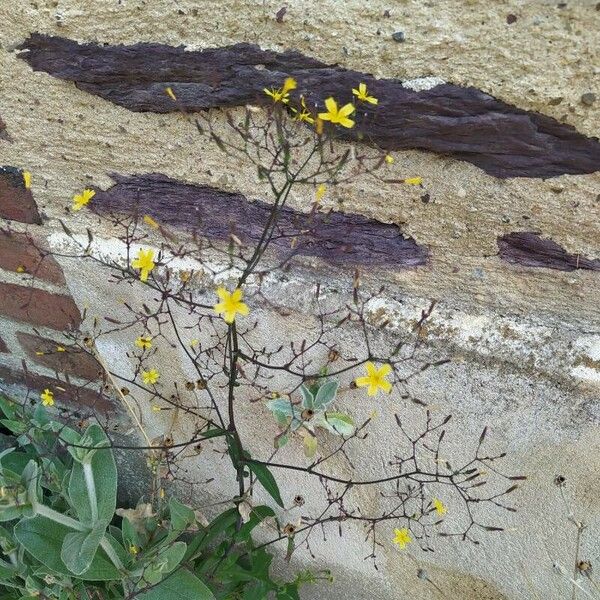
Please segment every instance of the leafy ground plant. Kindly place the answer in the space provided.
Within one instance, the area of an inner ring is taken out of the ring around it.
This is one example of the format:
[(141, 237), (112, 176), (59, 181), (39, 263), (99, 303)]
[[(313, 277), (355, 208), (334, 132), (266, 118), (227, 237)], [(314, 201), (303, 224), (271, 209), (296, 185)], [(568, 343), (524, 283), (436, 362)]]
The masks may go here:
[(280, 583), (270, 576), (271, 556), (264, 548), (254, 546), (251, 533), (264, 519), (274, 519), (274, 512), (267, 506), (252, 506), (238, 527), (239, 509), (232, 508), (220, 514), (210, 523), (202, 525), (195, 511), (175, 499), (162, 496), (156, 505), (141, 503), (134, 509), (117, 509), (117, 467), (105, 433), (99, 425), (92, 423), (81, 433), (51, 418), (43, 406), (38, 406), (33, 413), (0, 396), (1, 424), (13, 434), (7, 437), (9, 444), (0, 454), (0, 544), (3, 556), (0, 560), (0, 596), (5, 600), (53, 599), (66, 600), (84, 599), (199, 600), (235, 599), (256, 600), (271, 598), (290, 600), (297, 598), (299, 585), (315, 578), (309, 573), (302, 573), (291, 583)]

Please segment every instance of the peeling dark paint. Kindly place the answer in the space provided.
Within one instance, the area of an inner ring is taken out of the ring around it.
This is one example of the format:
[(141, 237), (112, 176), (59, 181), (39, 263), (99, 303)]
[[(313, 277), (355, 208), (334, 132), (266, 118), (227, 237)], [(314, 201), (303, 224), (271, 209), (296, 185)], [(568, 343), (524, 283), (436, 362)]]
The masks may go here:
[[(224, 191), (208, 186), (187, 184), (160, 174), (149, 174), (137, 176), (112, 175), (117, 183), (106, 191), (97, 191), (93, 206), (98, 213), (116, 212), (148, 214), (160, 223), (195, 232), (211, 240), (229, 240), (232, 233), (246, 245), (253, 247), (259, 239), (271, 211), (271, 205), (261, 201), (248, 201), (243, 195)], [(427, 248), (404, 236), (396, 225), (382, 223), (360, 215), (336, 212), (308, 214), (285, 207), (280, 214), (278, 229), (271, 244), (284, 258), (296, 255), (316, 257), (338, 266), (385, 266), (391, 269), (411, 268), (426, 264), (428, 255)]]
[(380, 101), (376, 109), (366, 105), (367, 117), (361, 131), (343, 130), (339, 134), (349, 139), (369, 140), (387, 150), (420, 149), (446, 155), (469, 162), (497, 177), (550, 177), (566, 174), (590, 173), (600, 169), (600, 144), (597, 138), (589, 138), (577, 132), (575, 128), (539, 113), (526, 111), (496, 99), (475, 88), (446, 84), (418, 92), (403, 87), (398, 79), (377, 79), (368, 74), (329, 65), (295, 51), (275, 52), (244, 43), (226, 47), (187, 52), (184, 48), (151, 43), (141, 43), (130, 46), (117, 45), (81, 44), (69, 39), (33, 34), (21, 47), (21, 57), (34, 68), (75, 83), (79, 88), (133, 111), (172, 112), (180, 109), (165, 95), (165, 86), (173, 87), (180, 106), (191, 112), (216, 107), (227, 107), (267, 102), (263, 87), (280, 86), (286, 76), (293, 76), (298, 82), (297, 94), (305, 94), (309, 104), (321, 106), (325, 98), (332, 95), (344, 102), (352, 101), (351, 89), (361, 80)]
[(18, 221), (28, 223), (41, 224), (42, 222), (39, 212), (31, 191), (25, 187), (24, 176), (23, 170), (10, 166), (2, 166), (0, 169), (0, 218)]
[(573, 271), (578, 269), (600, 271), (600, 260), (586, 258), (578, 254), (569, 254), (562, 246), (550, 239), (543, 239), (539, 234), (532, 232), (514, 232), (498, 238), (499, 255), (501, 259), (513, 264), (531, 267), (541, 267), (565, 271)]

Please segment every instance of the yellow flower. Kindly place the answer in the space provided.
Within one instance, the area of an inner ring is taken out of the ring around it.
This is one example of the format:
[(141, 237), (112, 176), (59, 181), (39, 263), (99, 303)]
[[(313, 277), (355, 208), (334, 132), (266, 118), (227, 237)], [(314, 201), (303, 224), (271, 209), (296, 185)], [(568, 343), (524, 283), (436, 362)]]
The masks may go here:
[(318, 135), (322, 135), (323, 131), (324, 122), (321, 118), (317, 118), (315, 124), (315, 130), (317, 134)]
[(31, 179), (32, 177), (30, 172), (28, 171), (23, 171), (22, 175), (23, 177), (24, 185), (26, 189), (30, 189), (31, 187)]
[(441, 516), (445, 515), (447, 512), (447, 508), (443, 503), (442, 501), (436, 498), (432, 498), (432, 504), (437, 514)]
[(148, 371), (142, 371), (142, 379), (145, 384), (155, 384), (158, 380), (160, 376), (159, 372), (155, 369), (152, 369)]
[(388, 164), (393, 164), (394, 162), (394, 157), (388, 154), (385, 157), (385, 162)]
[(22, 265), (18, 265), (16, 269), (17, 274), (18, 273), (22, 273), (26, 272), (26, 267)]
[(178, 100), (177, 99), (171, 87), (166, 87), (165, 90), (166, 94), (174, 101)]
[(219, 304), (214, 305), (214, 309), (217, 314), (223, 314), (223, 317), (226, 323), (230, 324), (234, 322), (236, 314), (238, 313), (244, 316), (249, 314), (249, 308), (242, 300), (243, 294), (242, 290), (238, 288), (232, 293), (228, 292), (225, 288), (219, 287), (216, 292), (221, 301)]
[(143, 349), (147, 349), (151, 347), (152, 345), (152, 341), (150, 336), (139, 336), (135, 341), (135, 345), (140, 348)]
[(60, 345), (56, 347), (56, 351), (59, 352), (66, 352), (66, 349)]
[(370, 103), (374, 105), (378, 105), (378, 99), (372, 96), (368, 95), (367, 87), (365, 83), (360, 83), (357, 89), (352, 88), (352, 93), (357, 96), (358, 100)]
[(271, 90), (264, 88), (264, 92), (273, 99), (274, 103), (275, 102), (289, 103), (289, 92), (297, 87), (297, 83), (295, 79), (289, 77), (285, 79), (283, 87), (279, 89), (271, 88)]
[(132, 267), (137, 270), (140, 270), (140, 280), (144, 282), (148, 280), (148, 274), (153, 270), (156, 265), (153, 261), (154, 255), (154, 250), (151, 249), (147, 250), (139, 249), (137, 256), (132, 262)]
[(404, 183), (410, 185), (421, 185), (423, 180), (422, 181), (422, 177), (414, 177), (412, 178), (408, 178), (404, 179)]
[(49, 389), (44, 389), (43, 393), (40, 396), (43, 406), (53, 406), (55, 402), (54, 399), (54, 393)]
[(389, 393), (393, 385), (384, 378), (392, 371), (392, 367), (388, 364), (383, 364), (379, 370), (373, 363), (369, 361), (366, 364), (367, 376), (359, 377), (355, 379), (355, 384), (359, 387), (363, 387), (368, 386), (368, 396), (372, 396), (376, 395), (379, 389)]
[(407, 528), (402, 528), (400, 529), (395, 529), (394, 532), (395, 536), (393, 542), (398, 545), (401, 549), (405, 549), (406, 545), (413, 541)]
[(95, 191), (87, 188), (80, 194), (78, 194), (73, 197), (73, 202), (72, 211), (78, 211), (89, 203), (89, 201), (95, 196)]
[(155, 229), (159, 228), (159, 224), (149, 215), (144, 215), (143, 220), (146, 224)]
[(325, 184), (320, 184), (317, 189), (316, 192), (316, 198), (317, 202), (321, 202), (320, 201), (324, 196), (326, 192), (326, 188)]
[(311, 112), (308, 109), (304, 98), (302, 95), (301, 100), (301, 110), (292, 109), (295, 114), (296, 114), (295, 119), (302, 122), (306, 122), (310, 124), (314, 124), (314, 118)]
[(134, 556), (138, 554), (139, 552), (139, 550), (137, 546), (132, 544), (129, 547), (129, 552)]
[(190, 341), (190, 345), (193, 349), (194, 348), (199, 344), (199, 340), (197, 339), (193, 339)]
[(352, 128), (356, 123), (348, 117), (356, 110), (353, 104), (349, 103), (338, 109), (338, 105), (334, 98), (330, 97), (325, 100), (325, 104), (327, 112), (317, 114), (322, 121), (329, 121), (334, 124), (339, 124), (347, 128)]

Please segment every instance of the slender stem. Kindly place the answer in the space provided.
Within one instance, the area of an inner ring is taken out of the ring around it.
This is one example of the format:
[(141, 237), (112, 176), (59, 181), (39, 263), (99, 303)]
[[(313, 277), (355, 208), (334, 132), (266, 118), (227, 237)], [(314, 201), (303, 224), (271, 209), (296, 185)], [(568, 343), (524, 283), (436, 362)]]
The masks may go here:
[(98, 519), (98, 510), (96, 490), (93, 472), (92, 468), (91, 463), (87, 462), (83, 462), (83, 468), (84, 476), (91, 510), (92, 522), (96, 523)]

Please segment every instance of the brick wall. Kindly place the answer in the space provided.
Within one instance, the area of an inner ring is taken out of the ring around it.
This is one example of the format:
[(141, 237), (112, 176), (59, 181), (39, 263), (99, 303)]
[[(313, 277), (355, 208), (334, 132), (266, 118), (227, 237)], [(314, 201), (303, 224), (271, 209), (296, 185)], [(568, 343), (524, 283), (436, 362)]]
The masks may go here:
[(98, 416), (112, 414), (117, 407), (107, 391), (102, 366), (95, 360), (93, 351), (78, 342), (78, 331), (82, 323), (81, 313), (67, 289), (62, 269), (45, 247), (45, 232), (42, 217), (34, 198), (30, 184), (30, 176), (26, 176), (22, 170), (12, 167), (0, 167), (0, 389), (12, 395), (25, 396), (33, 403), (37, 403), (42, 389), (53, 390), (57, 405), (82, 413), (94, 412)]

